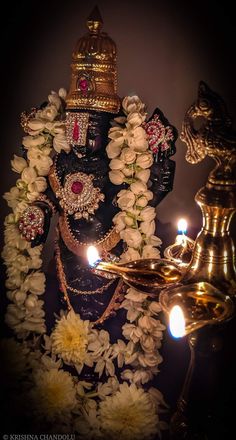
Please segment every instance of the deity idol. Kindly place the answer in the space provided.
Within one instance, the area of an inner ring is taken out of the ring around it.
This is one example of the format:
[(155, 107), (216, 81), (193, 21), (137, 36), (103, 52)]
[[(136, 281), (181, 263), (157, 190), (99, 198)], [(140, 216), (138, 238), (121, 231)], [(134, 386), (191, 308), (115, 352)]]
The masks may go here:
[[(121, 293), (121, 283), (116, 279), (108, 279), (96, 274), (89, 265), (86, 252), (88, 247), (92, 245), (96, 247), (100, 255), (105, 258), (111, 254), (119, 257), (125, 249), (119, 231), (113, 222), (113, 218), (120, 210), (117, 201), (117, 195), (128, 186), (126, 182), (115, 184), (109, 179), (109, 158), (106, 150), (109, 140), (108, 133), (114, 123), (114, 118), (121, 122), (124, 114), (121, 108), (121, 101), (117, 94), (116, 47), (112, 39), (102, 31), (102, 20), (99, 13), (95, 10), (87, 21), (88, 33), (78, 40), (72, 59), (72, 76), (69, 92), (66, 98), (65, 115), (66, 139), (71, 151), (62, 151), (54, 156), (48, 179), (48, 189), (27, 208), (20, 220), (19, 227), (22, 234), (31, 243), (33, 247), (45, 242), (49, 229), (51, 215), (57, 212), (59, 215), (56, 244), (56, 260), (60, 289), (60, 295), (56, 292), (49, 293), (48, 304), (53, 304), (53, 312), (58, 311), (63, 303), (65, 308), (72, 309), (83, 319), (102, 325), (114, 312)], [(170, 126), (160, 110), (156, 109), (148, 122), (141, 124), (145, 130), (153, 156), (153, 162), (150, 169), (149, 190), (154, 194), (149, 206), (156, 207), (172, 188), (175, 164), (170, 158), (175, 152), (174, 142), (176, 138), (175, 129)], [(163, 130), (168, 126), (171, 134), (166, 147), (158, 150), (155, 146), (161, 134), (158, 130), (160, 123)], [(130, 177), (130, 162), (124, 164)]]

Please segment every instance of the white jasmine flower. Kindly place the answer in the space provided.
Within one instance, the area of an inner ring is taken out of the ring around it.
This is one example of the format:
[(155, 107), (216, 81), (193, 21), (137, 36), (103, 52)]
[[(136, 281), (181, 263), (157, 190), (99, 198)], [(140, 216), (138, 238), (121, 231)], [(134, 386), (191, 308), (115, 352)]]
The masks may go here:
[(53, 121), (57, 115), (58, 113), (56, 106), (54, 104), (50, 104), (45, 107), (45, 108), (40, 110), (36, 113), (36, 117), (45, 120)]
[(122, 171), (126, 178), (127, 177), (132, 177), (134, 174), (134, 170), (130, 167), (124, 167), (122, 170)]
[(149, 238), (148, 243), (153, 246), (158, 247), (162, 244), (162, 242), (160, 238), (154, 235), (151, 235)]
[(137, 354), (135, 351), (135, 344), (131, 341), (129, 341), (127, 345), (123, 340), (118, 339), (116, 344), (113, 345), (113, 349), (114, 355), (117, 359), (117, 362), (118, 368), (122, 368), (124, 364), (132, 364), (135, 360), (137, 358)]
[(127, 165), (132, 164), (135, 162), (137, 154), (134, 150), (129, 149), (131, 148), (124, 147), (126, 148), (123, 148), (120, 155), (120, 159)]
[(158, 326), (158, 321), (150, 316), (145, 315), (141, 317), (140, 316), (138, 323), (139, 327), (147, 333), (147, 332), (151, 333), (154, 328)]
[(37, 271), (31, 273), (26, 277), (22, 287), (27, 290), (34, 294), (39, 295), (43, 294), (45, 289), (45, 283), (46, 281), (45, 274), (41, 272)]
[(126, 299), (122, 302), (122, 308), (126, 309), (127, 311), (127, 320), (132, 323), (133, 322), (134, 322), (141, 313), (145, 311), (144, 310), (142, 306), (142, 303), (136, 302)]
[(30, 167), (35, 167), (39, 175), (44, 176), (48, 175), (50, 168), (53, 164), (53, 160), (49, 157), (50, 150), (46, 149), (41, 149), (35, 146), (35, 147), (30, 148), (30, 150), (28, 150), (27, 157), (29, 161), (30, 165)]
[(160, 311), (161, 313), (162, 309), (160, 303), (156, 301), (151, 301), (149, 305), (149, 310), (152, 314), (157, 315)]
[(107, 382), (103, 383), (98, 383), (98, 386), (97, 391), (100, 399), (104, 399), (107, 395), (114, 394), (119, 388), (119, 382), (116, 376), (108, 378)]
[(126, 215), (124, 221), (125, 219), (125, 224), (128, 226), (134, 226), (135, 220), (133, 217), (134, 216)]
[(27, 166), (27, 164), (26, 160), (22, 157), (20, 157), (14, 154), (14, 159), (12, 160), (11, 161), (12, 170), (17, 173), (21, 173)]
[(154, 351), (156, 347), (156, 343), (154, 339), (153, 339), (151, 335), (149, 335), (145, 334), (141, 336), (140, 341), (141, 346), (144, 351), (145, 352), (149, 352), (149, 353)]
[(61, 370), (51, 369), (49, 371), (39, 370), (35, 373), (35, 385), (30, 394), (30, 400), (32, 403), (32, 410), (36, 413), (37, 417), (43, 420), (55, 421), (57, 419), (63, 420), (70, 416), (71, 412), (76, 406), (76, 392), (72, 377), (69, 373)]
[(134, 384), (128, 385), (126, 382), (120, 385), (119, 391), (118, 391), (112, 396), (108, 396), (100, 403), (99, 412), (99, 417), (102, 431), (106, 437), (112, 440), (117, 440), (118, 437), (121, 440), (143, 440), (152, 438), (157, 434), (159, 421), (158, 417), (154, 410), (150, 396), (142, 389), (138, 389)]
[(8, 206), (14, 210), (17, 206), (18, 203), (20, 199), (20, 190), (16, 187), (15, 186), (11, 188), (9, 192), (6, 192), (3, 196), (3, 197), (7, 202)]
[(140, 292), (133, 288), (129, 288), (125, 296), (126, 299), (136, 302), (141, 303), (147, 299), (148, 295)]
[(28, 167), (24, 169), (21, 175), (21, 180), (28, 184), (33, 183), (36, 179), (38, 177), (37, 173), (33, 167), (28, 166)]
[(102, 355), (109, 350), (110, 350), (110, 337), (108, 332), (104, 330), (98, 331), (94, 329), (92, 329), (89, 339), (88, 349), (92, 352), (93, 358), (93, 359), (98, 360), (100, 357)]
[(16, 304), (9, 304), (7, 308), (7, 311), (5, 315), (5, 321), (7, 325), (11, 328), (15, 330), (17, 329), (19, 325), (25, 317), (25, 313), (24, 309)]
[(123, 129), (119, 127), (112, 127), (109, 131), (108, 136), (114, 143), (115, 146), (119, 146), (121, 148), (124, 142), (126, 137), (127, 131), (126, 129)]
[(121, 254), (120, 259), (122, 263), (133, 261), (140, 259), (141, 257), (139, 252), (131, 247), (128, 247), (127, 251)]
[(67, 93), (66, 89), (64, 88), (60, 88), (58, 94), (60, 97), (61, 98), (64, 100), (66, 99)]
[(133, 379), (133, 383), (140, 385), (140, 384), (144, 384), (148, 382), (153, 379), (153, 373), (151, 369), (143, 368), (139, 368), (141, 369), (136, 369), (134, 372)]
[[(123, 371), (121, 375), (122, 379), (127, 380), (131, 383), (138, 384), (138, 385), (147, 383), (148, 382), (153, 379), (153, 374), (151, 370), (151, 369), (144, 368), (140, 368), (132, 371), (127, 369)], [(152, 401), (153, 399), (150, 395), (151, 399)]]
[(21, 273), (18, 269), (12, 268), (11, 267), (7, 269), (7, 272), (8, 278), (5, 283), (6, 288), (11, 289), (15, 289), (20, 287), (23, 281), (23, 277), (22, 272)]
[(114, 171), (110, 171), (109, 174), (109, 178), (111, 182), (115, 185), (121, 185), (124, 181), (125, 177), (121, 170), (116, 170)]
[(61, 106), (61, 102), (60, 98), (56, 92), (55, 91), (51, 91), (51, 94), (49, 94), (48, 99), (49, 103), (55, 106), (57, 110), (59, 110)]
[[(28, 127), (34, 132), (35, 131), (37, 131), (37, 135), (38, 134), (45, 128), (45, 124), (42, 120), (35, 118), (34, 119), (30, 119), (28, 123)], [(34, 134), (33, 132), (32, 134)]]
[(146, 222), (144, 221), (149, 221), (149, 222), (155, 219), (156, 215), (156, 213), (155, 208), (148, 206), (149, 207), (145, 207), (140, 213), (139, 218), (140, 220)]
[(22, 143), (25, 148), (28, 149), (34, 146), (39, 146), (44, 144), (45, 142), (45, 137), (42, 135), (39, 135), (35, 136), (27, 136), (23, 137)]
[(121, 210), (128, 210), (128, 209), (133, 207), (135, 203), (135, 196), (133, 192), (129, 190), (122, 190), (117, 194), (118, 200), (118, 206), (119, 206)]
[(115, 225), (117, 233), (118, 232), (119, 232), (126, 227), (126, 223), (125, 220), (126, 215), (125, 212), (121, 211), (123, 212), (118, 212), (113, 218), (113, 222)]
[(109, 376), (115, 376), (115, 368), (113, 363), (112, 352), (112, 347), (110, 347), (97, 362), (96, 365), (96, 366), (94, 371), (99, 374), (99, 378), (101, 377), (104, 371), (105, 371), (106, 375)]
[(20, 306), (23, 305), (27, 296), (27, 295), (24, 291), (18, 290), (16, 292), (15, 290), (15, 294), (13, 300), (13, 301)]
[(37, 305), (37, 303), (38, 299), (36, 295), (32, 294), (28, 295), (25, 301), (25, 304), (24, 304), (27, 310), (28, 309), (30, 311), (36, 307)]
[(141, 127), (136, 127), (130, 132), (132, 133), (127, 133), (127, 140), (128, 146), (132, 149), (137, 152), (143, 152), (147, 150), (148, 148), (148, 143), (147, 136), (145, 130)]
[(147, 183), (150, 177), (150, 170), (144, 169), (146, 170), (142, 170), (135, 173), (135, 177), (144, 183)]
[(142, 250), (142, 258), (155, 258), (159, 259), (160, 257), (160, 251), (154, 247), (150, 245), (145, 245)]
[(109, 142), (106, 148), (106, 150), (108, 158), (112, 159), (118, 157), (120, 154), (121, 150), (121, 146), (118, 144), (117, 146), (117, 142), (112, 140), (112, 141)]
[(152, 353), (139, 353), (138, 356), (138, 360), (141, 366), (145, 368), (148, 367), (155, 367), (159, 365), (163, 360), (161, 356), (158, 352), (154, 352), (156, 353), (150, 352)]
[(20, 271), (26, 273), (29, 271), (31, 260), (30, 258), (22, 254), (18, 254), (12, 262), (12, 266), (19, 270)]
[(145, 153), (138, 155), (136, 162), (136, 166), (137, 165), (144, 169), (150, 168), (153, 163), (153, 155), (150, 153)]
[(4, 236), (6, 245), (7, 245), (18, 248), (18, 249), (23, 250), (24, 250), (30, 247), (30, 245), (26, 240), (22, 239), (17, 225), (15, 224), (11, 224), (13, 225), (8, 225), (5, 229), (5, 231)]
[(63, 151), (69, 152), (71, 148), (67, 141), (65, 133), (63, 132), (64, 133), (59, 133), (54, 136), (53, 141), (53, 146), (56, 152), (60, 153), (62, 149)]
[(90, 358), (88, 354), (89, 332), (90, 322), (81, 320), (80, 316), (72, 311), (70, 311), (67, 315), (58, 320), (54, 330), (51, 334), (52, 346), (52, 352), (60, 356), (64, 361), (66, 363), (70, 365), (75, 365), (79, 373), (82, 371), (84, 364), (91, 366), (93, 363)]
[(126, 242), (129, 247), (137, 248), (141, 245), (142, 239), (141, 233), (136, 229), (128, 228), (126, 228), (120, 232), (120, 237)]
[(144, 112), (145, 106), (142, 102), (138, 96), (134, 95), (135, 96), (129, 96), (124, 98), (122, 102), (122, 105), (124, 110), (127, 114), (133, 112), (140, 112), (142, 115)]
[[(28, 202), (24, 201), (20, 201), (22, 202), (19, 202), (14, 210), (15, 215), (16, 213), (17, 219), (19, 219), (24, 211), (28, 206)], [(27, 241), (26, 243), (28, 243)]]
[(19, 254), (19, 250), (17, 248), (10, 246), (4, 246), (3, 250), (1, 254), (2, 258), (4, 259), (6, 263), (9, 263), (15, 259)]
[(149, 201), (153, 199), (153, 193), (149, 190), (145, 191), (143, 194), (147, 199)]
[(128, 125), (127, 123), (128, 128), (130, 126), (134, 128), (135, 128), (141, 125), (145, 120), (146, 116), (140, 113), (136, 112), (133, 112), (128, 114), (127, 121)]
[(123, 161), (117, 158), (111, 160), (109, 165), (112, 171), (113, 170), (121, 170), (123, 169), (125, 165), (124, 166), (124, 162), (121, 162)]
[[(34, 194), (39, 195), (37, 194), (45, 191), (47, 187), (47, 183), (45, 178), (43, 177), (37, 177), (34, 182), (28, 184), (28, 190)], [(27, 193), (27, 196), (29, 199), (28, 195)]]
[(122, 332), (125, 338), (134, 342), (135, 343), (137, 343), (142, 335), (143, 333), (142, 329), (141, 328), (136, 326), (133, 324), (125, 323), (122, 328)]
[(136, 195), (143, 194), (147, 189), (147, 185), (145, 183), (138, 181), (135, 182), (130, 185), (130, 190)]
[(153, 235), (155, 231), (155, 222), (153, 219), (151, 222), (147, 221), (145, 221), (140, 224), (140, 228), (141, 232), (145, 234), (148, 237)]

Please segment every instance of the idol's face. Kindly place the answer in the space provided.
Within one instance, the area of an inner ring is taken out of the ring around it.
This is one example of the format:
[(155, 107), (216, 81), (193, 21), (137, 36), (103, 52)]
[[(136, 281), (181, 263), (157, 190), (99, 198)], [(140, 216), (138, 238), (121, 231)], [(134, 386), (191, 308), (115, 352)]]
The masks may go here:
[(86, 112), (82, 111), (66, 111), (66, 134), (68, 143), (73, 147), (82, 148), (84, 149), (84, 147), (91, 153), (95, 152), (102, 149), (105, 149), (108, 142), (108, 133), (110, 126), (110, 122), (114, 117), (114, 115), (110, 113), (95, 111), (90, 110)]

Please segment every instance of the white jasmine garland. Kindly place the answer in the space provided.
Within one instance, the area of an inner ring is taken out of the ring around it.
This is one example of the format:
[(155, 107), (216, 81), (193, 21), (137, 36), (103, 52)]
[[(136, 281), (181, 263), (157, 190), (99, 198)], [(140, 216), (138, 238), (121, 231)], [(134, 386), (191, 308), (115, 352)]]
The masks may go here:
[[(10, 349), (14, 348), (20, 361), (20, 372), (25, 368), (24, 378), (28, 398), (32, 405), (32, 410), (39, 421), (44, 419), (54, 423), (62, 423), (61, 430), (68, 426), (68, 432), (78, 432), (78, 438), (103, 438), (105, 434), (112, 438), (131, 439), (145, 438), (150, 439), (159, 432), (161, 424), (158, 417), (159, 405), (153, 405), (155, 393), (149, 394), (139, 387), (151, 380), (158, 371), (158, 366), (162, 360), (158, 350), (160, 346), (164, 327), (157, 318), (160, 308), (157, 302), (149, 300), (148, 296), (129, 288), (121, 306), (127, 310), (127, 321), (122, 330), (123, 339), (119, 339), (112, 344), (108, 331), (95, 329), (90, 321), (84, 321), (74, 312), (62, 313), (50, 335), (46, 335), (46, 330), (42, 296), (45, 290), (45, 276), (42, 270), (42, 245), (32, 248), (19, 232), (18, 221), (23, 211), (48, 187), (46, 178), (53, 162), (52, 158), (53, 152), (70, 151), (65, 135), (65, 124), (62, 118), (62, 102), (66, 96), (65, 89), (60, 89), (58, 94), (51, 92), (46, 107), (36, 112), (27, 122), (28, 132), (22, 142), (26, 150), (26, 158), (15, 156), (11, 162), (12, 169), (20, 175), (15, 185), (4, 197), (13, 212), (5, 218), (5, 244), (2, 254), (7, 274), (6, 286), (9, 302), (6, 315), (6, 322), (21, 342), (6, 341)], [(160, 255), (157, 248), (161, 242), (154, 234), (155, 209), (147, 205), (154, 195), (148, 188), (148, 181), (153, 160), (152, 154), (148, 149), (147, 137), (142, 125), (146, 118), (143, 104), (137, 96), (123, 99), (123, 109), (126, 116), (115, 118), (113, 127), (109, 131), (110, 142), (107, 147), (107, 155), (111, 160), (109, 177), (113, 184), (127, 183), (127, 187), (117, 194), (120, 212), (114, 216), (113, 223), (128, 247), (121, 257), (123, 262)], [(79, 380), (75, 374), (81, 372), (85, 365), (92, 366), (99, 377), (107, 377), (107, 381), (96, 386)], [(122, 374), (123, 385), (119, 384), (115, 371), (126, 366)], [(74, 374), (61, 370), (63, 364), (75, 368)], [(126, 411), (130, 416), (130, 423), (126, 424)], [(121, 415), (114, 418), (116, 412)]]
[(154, 208), (148, 206), (148, 202), (153, 198), (153, 194), (148, 188), (148, 181), (150, 177), (150, 168), (153, 163), (153, 155), (148, 146), (147, 135), (142, 125), (146, 119), (145, 107), (138, 97), (125, 97), (122, 104), (126, 116), (120, 120), (116, 117), (117, 126), (111, 128), (109, 132), (110, 141), (107, 147), (107, 151), (108, 157), (112, 159), (110, 163), (111, 170), (109, 176), (112, 183), (119, 185), (123, 183), (127, 183), (127, 189), (121, 190), (117, 195), (117, 202), (119, 207), (126, 215), (117, 214), (113, 219), (115, 226), (121, 237), (127, 245), (127, 250), (121, 255), (121, 261), (126, 262), (136, 259), (143, 258), (159, 257), (159, 252), (155, 247), (161, 245), (158, 236), (156, 241), (150, 238), (154, 236), (155, 228), (154, 219), (156, 215)]

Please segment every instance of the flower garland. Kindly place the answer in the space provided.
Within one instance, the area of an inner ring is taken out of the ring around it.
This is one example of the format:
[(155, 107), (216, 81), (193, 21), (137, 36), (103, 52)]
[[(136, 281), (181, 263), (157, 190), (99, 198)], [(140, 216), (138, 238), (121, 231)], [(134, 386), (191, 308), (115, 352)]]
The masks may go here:
[(148, 206), (148, 202), (153, 198), (153, 194), (148, 188), (148, 183), (150, 176), (150, 168), (153, 163), (153, 154), (149, 147), (149, 140), (146, 132), (143, 126), (147, 115), (144, 110), (144, 105), (137, 96), (132, 97), (126, 97), (123, 101), (123, 110), (127, 117), (119, 117), (114, 119), (117, 126), (112, 127), (109, 132), (110, 141), (106, 149), (108, 157), (111, 159), (109, 176), (112, 183), (115, 184), (127, 183), (128, 188), (120, 191), (117, 195), (118, 198), (117, 203), (121, 211), (113, 218), (116, 228), (124, 242), (127, 244), (127, 250), (121, 255), (121, 261), (125, 262), (142, 258), (160, 258), (160, 253), (157, 247), (161, 245), (161, 240), (154, 235), (155, 229), (155, 221), (156, 213), (154, 207)]
[[(152, 387), (145, 391), (140, 386), (150, 381), (157, 372), (162, 359), (159, 353), (164, 327), (157, 318), (160, 308), (158, 302), (150, 300), (147, 295), (129, 288), (121, 307), (127, 310), (127, 321), (122, 328), (123, 339), (119, 339), (112, 345), (108, 331), (95, 329), (90, 321), (84, 321), (72, 311), (66, 313), (62, 311), (51, 334), (46, 336), (43, 302), (39, 297), (45, 292), (45, 276), (42, 270), (42, 245), (33, 248), (21, 236), (18, 229), (18, 221), (28, 204), (34, 202), (47, 187), (46, 177), (52, 164), (54, 151), (70, 151), (65, 134), (65, 122), (63, 118), (64, 100), (67, 92), (61, 88), (57, 95), (54, 91), (49, 95), (47, 106), (31, 114), (27, 121), (28, 135), (23, 138), (23, 145), (27, 152), (26, 158), (15, 156), (11, 163), (12, 169), (20, 175), (15, 185), (4, 197), (13, 211), (5, 219), (5, 246), (2, 254), (7, 268), (7, 297), (10, 301), (6, 315), (6, 322), (14, 331), (20, 343), (12, 338), (1, 341), (6, 355), (6, 370), (19, 376), (19, 368), (22, 375), (22, 380), (16, 398), (23, 394), (29, 399), (31, 411), (29, 418), (33, 415), (38, 424), (45, 422), (49, 433), (57, 423), (57, 432), (77, 432), (79, 438), (104, 438), (139, 439), (152, 439), (166, 424), (159, 420), (160, 406), (166, 406), (161, 393)], [(109, 177), (113, 184), (127, 183), (130, 187), (119, 192), (117, 203), (121, 210), (114, 218), (115, 225), (128, 247), (121, 257), (125, 261), (141, 258), (158, 257), (160, 241), (154, 234), (155, 226), (154, 221), (155, 209), (146, 205), (153, 196), (147, 185), (153, 160), (147, 136), (143, 126), (146, 116), (144, 106), (137, 97), (126, 97), (123, 102), (125, 117), (116, 118), (109, 134), (110, 141), (107, 147), (107, 155), (111, 159)], [(76, 371), (79, 375), (85, 365), (92, 367), (102, 381), (95, 385), (79, 380)], [(116, 367), (122, 369), (121, 377), (122, 383), (116, 377)], [(62, 370), (63, 365), (75, 368), (74, 373)], [(27, 408), (22, 408), (23, 414), (27, 418)], [(16, 361), (20, 358), (20, 366)]]

